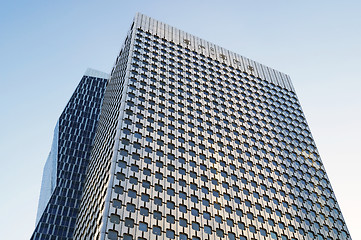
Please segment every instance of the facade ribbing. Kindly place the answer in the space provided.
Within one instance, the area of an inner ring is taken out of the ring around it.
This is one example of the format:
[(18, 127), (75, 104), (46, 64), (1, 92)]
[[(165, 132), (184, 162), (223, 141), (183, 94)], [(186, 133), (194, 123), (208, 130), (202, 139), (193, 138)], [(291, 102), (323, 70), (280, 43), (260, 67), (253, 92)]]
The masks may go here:
[[(77, 221), (76, 239), (131, 239), (265, 239), (351, 239), (290, 79), (287, 75), (141, 14), (137, 14), (120, 55), (112, 72), (111, 82), (122, 89), (106, 104), (115, 108), (105, 113), (111, 117), (103, 120), (106, 125), (112, 124), (114, 140), (111, 151), (107, 147), (96, 148), (97, 154), (107, 154), (107, 158), (91, 157), (91, 166), (107, 165), (106, 172), (88, 172), (85, 194), (82, 201), (81, 216)], [(100, 189), (102, 194), (100, 198), (91, 196)]]
[(82, 193), (86, 171), (90, 156), (92, 146), (104, 93), (109, 75), (92, 69), (88, 69), (70, 99), (60, 117), (55, 127), (52, 148), (44, 168), (38, 211), (37, 216), (36, 227), (31, 239), (50, 239), (59, 240), (72, 239), (77, 215)]

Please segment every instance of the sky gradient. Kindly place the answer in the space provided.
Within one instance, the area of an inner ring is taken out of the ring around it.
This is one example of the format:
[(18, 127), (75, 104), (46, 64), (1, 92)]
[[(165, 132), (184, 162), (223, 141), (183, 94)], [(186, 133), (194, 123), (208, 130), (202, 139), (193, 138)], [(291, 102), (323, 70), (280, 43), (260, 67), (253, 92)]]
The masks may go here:
[(53, 130), (57, 120), (87, 67), (110, 73), (112, 67), (136, 12), (140, 12), (273, 68), (290, 75), (336, 196), (353, 239), (361, 239), (360, 219), (361, 213), (361, 155), (357, 152), (361, 145), (361, 83), (360, 79), (361, 47), (361, 1), (242, 1), (159, 1), (140, 0), (132, 1), (78, 1), (8, 1), (0, 4), (0, 104), (1, 109), (0, 126), (1, 130), (0, 139), (0, 187), (2, 194), (0, 201), (0, 239), (29, 239), (34, 229), (42, 172), (52, 141)]

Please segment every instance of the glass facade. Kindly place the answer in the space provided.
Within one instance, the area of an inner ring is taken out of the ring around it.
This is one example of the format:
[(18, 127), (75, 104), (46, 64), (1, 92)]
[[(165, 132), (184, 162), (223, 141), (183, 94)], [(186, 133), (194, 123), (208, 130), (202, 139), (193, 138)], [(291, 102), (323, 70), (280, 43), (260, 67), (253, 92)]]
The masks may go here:
[(86, 171), (90, 156), (90, 152), (94, 137), (104, 93), (107, 83), (107, 74), (102, 73), (89, 69), (83, 77), (60, 117), (54, 131), (54, 135), (52, 148), (44, 168), (36, 225), (36, 227), (31, 239), (52, 239), (59, 240), (72, 239), (75, 225), (75, 221), (81, 197)]

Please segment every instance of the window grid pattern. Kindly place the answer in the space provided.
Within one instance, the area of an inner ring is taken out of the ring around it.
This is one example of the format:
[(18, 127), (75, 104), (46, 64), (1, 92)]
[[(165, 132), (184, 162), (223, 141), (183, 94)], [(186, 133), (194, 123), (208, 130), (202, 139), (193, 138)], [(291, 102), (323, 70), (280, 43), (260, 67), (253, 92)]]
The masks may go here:
[(80, 210), (76, 222), (76, 227), (74, 233), (74, 239), (100, 239), (100, 228), (105, 207), (104, 203), (106, 198), (108, 187), (108, 182), (110, 181), (109, 174), (115, 141), (116, 129), (120, 112), (121, 104), (123, 100), (123, 93), (124, 83), (126, 76), (126, 71), (128, 63), (128, 58), (130, 46), (130, 42), (131, 30), (130, 30), (112, 72), (108, 85), (104, 94), (104, 98), (97, 130), (90, 158), (89, 166), (87, 170), (87, 177), (80, 206)]
[(292, 90), (262, 79), (168, 40), (139, 29), (136, 34), (124, 110), (119, 147), (107, 224), (107, 239), (212, 239), (216, 238), (233, 239), (350, 239), (347, 229), (296, 95)]
[(72, 239), (84, 182), (86, 170), (88, 163), (98, 120), (104, 92), (107, 84), (107, 79), (90, 76), (83, 76), (83, 77), (64, 110), (59, 119), (58, 133), (54, 137), (58, 136), (57, 142), (56, 171), (56, 186), (44, 211), (36, 227), (31, 239), (52, 239), (57, 240)]

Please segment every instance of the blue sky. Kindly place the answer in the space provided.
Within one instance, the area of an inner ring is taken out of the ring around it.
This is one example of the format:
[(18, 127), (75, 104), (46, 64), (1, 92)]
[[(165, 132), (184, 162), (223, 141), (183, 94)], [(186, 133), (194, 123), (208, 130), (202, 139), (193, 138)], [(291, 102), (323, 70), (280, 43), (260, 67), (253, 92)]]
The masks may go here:
[(87, 67), (91, 67), (106, 72), (110, 71), (135, 13), (140, 12), (169, 24), (290, 75), (314, 137), (351, 234), (354, 239), (361, 239), (359, 220), (361, 213), (361, 156), (358, 151), (361, 145), (361, 83), (360, 79), (361, 47), (361, 2), (357, 1), (222, 1), (114, 1), (7, 1), (0, 4), (0, 129), (0, 158), (2, 162), (0, 170), (0, 185), (2, 192), (0, 203), (0, 234), (2, 239), (29, 239), (34, 227), (43, 166), (50, 149), (54, 125)]

